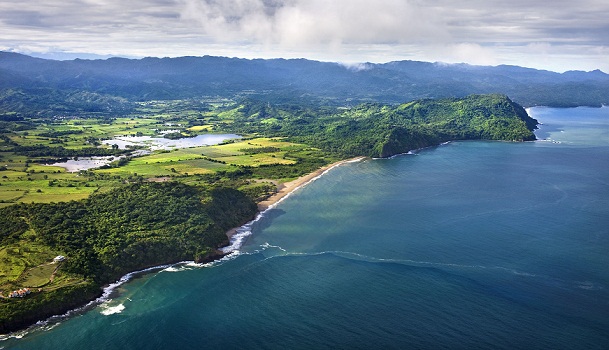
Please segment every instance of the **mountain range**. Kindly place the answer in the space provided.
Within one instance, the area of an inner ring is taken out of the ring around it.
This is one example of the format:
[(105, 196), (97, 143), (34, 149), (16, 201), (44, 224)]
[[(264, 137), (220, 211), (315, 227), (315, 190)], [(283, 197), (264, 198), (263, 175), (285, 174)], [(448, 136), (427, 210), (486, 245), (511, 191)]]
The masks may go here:
[(200, 98), (205, 97), (235, 98), (246, 97), (272, 102), (311, 102), (339, 106), (371, 101), (386, 103), (396, 103), (425, 98), (461, 97), (472, 94), (500, 93), (508, 95), (514, 101), (524, 106), (546, 105), (556, 107), (609, 105), (609, 75), (599, 70), (587, 72), (573, 71), (559, 73), (516, 66), (477, 66), (465, 64), (449, 64), (412, 61), (398, 61), (381, 64), (366, 63), (353, 65), (298, 59), (245, 59), (207, 56), (199, 57), (158, 58), (149, 57), (140, 59), (112, 58), (101, 60), (88, 60), (78, 59), (62, 61), (43, 59), (10, 52), (0, 52), (0, 112), (25, 112), (56, 99), (63, 101), (61, 108), (67, 111), (76, 106), (82, 110), (117, 112), (129, 109), (130, 103), (135, 101)]

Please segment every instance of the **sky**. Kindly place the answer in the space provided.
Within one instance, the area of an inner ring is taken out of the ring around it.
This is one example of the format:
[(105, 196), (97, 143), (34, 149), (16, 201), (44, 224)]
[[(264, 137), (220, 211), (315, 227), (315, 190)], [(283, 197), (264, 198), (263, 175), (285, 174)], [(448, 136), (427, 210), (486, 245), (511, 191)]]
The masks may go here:
[(507, 64), (556, 71), (600, 69), (609, 74), (609, 0), (460, 0), (145, 0), (0, 0), (0, 50), (58, 59), (108, 57), (112, 56), (133, 57), (221, 56), (247, 58), (302, 58), (352, 64), (363, 62), (381, 63), (402, 60), (491, 65)]

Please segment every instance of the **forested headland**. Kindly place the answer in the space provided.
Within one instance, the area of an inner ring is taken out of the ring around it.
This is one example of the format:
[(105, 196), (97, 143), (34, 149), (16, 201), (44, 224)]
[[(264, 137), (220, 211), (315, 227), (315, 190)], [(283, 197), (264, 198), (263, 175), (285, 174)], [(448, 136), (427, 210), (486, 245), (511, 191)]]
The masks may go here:
[(282, 136), (297, 142), (314, 145), (328, 152), (337, 154), (344, 157), (365, 156), (374, 157), (387, 157), (452, 140), (491, 140), (528, 141), (536, 139), (533, 132), (538, 122), (530, 117), (522, 107), (503, 95), (472, 95), (464, 98), (432, 99), (419, 100), (399, 105), (386, 105), (375, 103), (368, 103), (336, 111), (326, 112), (297, 107), (272, 107), (262, 104), (244, 104), (238, 108), (234, 122), (226, 129), (240, 133), (256, 133), (269, 136)]

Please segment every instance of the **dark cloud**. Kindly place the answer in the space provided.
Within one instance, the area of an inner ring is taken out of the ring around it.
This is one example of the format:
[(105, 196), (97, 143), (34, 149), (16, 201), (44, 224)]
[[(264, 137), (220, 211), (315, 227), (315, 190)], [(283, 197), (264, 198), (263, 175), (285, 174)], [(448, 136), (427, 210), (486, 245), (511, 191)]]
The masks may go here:
[(3, 11), (0, 15), (0, 19), (2, 23), (6, 26), (15, 26), (20, 27), (24, 26), (31, 27), (47, 27), (48, 25), (44, 20), (45, 16), (40, 11), (24, 10), (9, 10)]

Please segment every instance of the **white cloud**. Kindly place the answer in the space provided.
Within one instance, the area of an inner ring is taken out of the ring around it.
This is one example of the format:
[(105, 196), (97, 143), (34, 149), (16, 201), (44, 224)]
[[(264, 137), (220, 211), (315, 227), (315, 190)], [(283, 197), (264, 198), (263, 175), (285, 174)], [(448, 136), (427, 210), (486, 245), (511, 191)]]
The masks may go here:
[(499, 63), (496, 57), (496, 54), (492, 48), (487, 48), (475, 43), (461, 43), (459, 44), (451, 45), (446, 48), (445, 53), (448, 62), (465, 62), (477, 65), (494, 65)]
[(368, 63), (354, 63), (344, 62), (339, 64), (350, 70), (358, 72), (361, 71), (366, 71), (371, 69), (372, 65)]
[(420, 42), (426, 40), (437, 40), (448, 37), (446, 30), (434, 15), (432, 10), (417, 5), (407, 0), (378, 0), (373, 2), (365, 0), (287, 0), (270, 3), (262, 0), (227, 0), (223, 1), (203, 0), (181, 0), (183, 7), (182, 18), (187, 21), (193, 21), (199, 24), (199, 33), (215, 41), (236, 40), (289, 47), (304, 46), (334, 46), (343, 44)]

